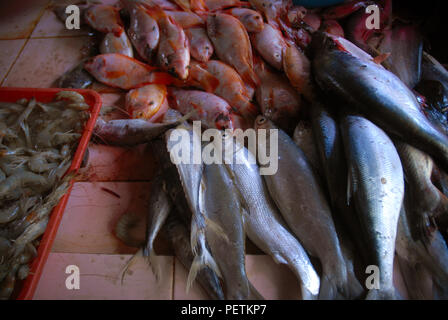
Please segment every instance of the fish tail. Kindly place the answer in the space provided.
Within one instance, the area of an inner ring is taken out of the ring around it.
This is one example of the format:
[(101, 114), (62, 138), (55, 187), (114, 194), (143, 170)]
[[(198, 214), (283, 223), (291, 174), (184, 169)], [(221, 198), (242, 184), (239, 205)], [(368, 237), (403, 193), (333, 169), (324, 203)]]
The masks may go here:
[(320, 289), (319, 294), (319, 299), (322, 300), (341, 300), (345, 299), (345, 297), (339, 292), (344, 291), (339, 289), (339, 285), (338, 284), (333, 278), (328, 275), (324, 274), (321, 279)]
[(260, 82), (260, 81), (258, 77), (254, 71), (253, 68), (247, 67), (246, 70), (243, 71), (241, 75), (243, 80), (248, 83), (252, 86), (257, 88)]
[(187, 293), (188, 293), (194, 282), (199, 271), (208, 266), (218, 277), (222, 277), (220, 270), (211, 254), (208, 250), (205, 244), (205, 238), (203, 233), (198, 240), (200, 244), (200, 247), (195, 249), (196, 252), (200, 250), (200, 254), (195, 256), (191, 266), (187, 280), (187, 285), (186, 289)]
[(142, 256), (142, 249), (140, 249), (131, 257), (123, 268), (122, 272), (121, 273), (121, 285), (123, 285), (125, 276), (127, 271), (135, 261), (138, 256)]
[(147, 262), (151, 269), (158, 283), (159, 282), (160, 282), (162, 278), (162, 269), (161, 260), (156, 258), (158, 257), (157, 256), (154, 250), (151, 250), (147, 256)]
[(391, 288), (383, 290), (379, 289), (375, 289), (369, 290), (369, 291), (366, 297), (366, 300), (393, 300), (400, 299), (401, 295), (396, 291), (394, 287)]

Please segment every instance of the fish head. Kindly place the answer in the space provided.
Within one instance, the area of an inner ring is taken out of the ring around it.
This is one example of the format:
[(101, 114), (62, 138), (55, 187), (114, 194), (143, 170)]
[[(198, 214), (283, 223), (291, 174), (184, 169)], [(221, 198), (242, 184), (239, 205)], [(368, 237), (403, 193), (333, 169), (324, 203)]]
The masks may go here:
[(254, 126), (256, 130), (261, 129), (271, 129), (275, 128), (275, 126), (272, 122), (272, 121), (267, 118), (266, 116), (260, 115), (255, 119)]

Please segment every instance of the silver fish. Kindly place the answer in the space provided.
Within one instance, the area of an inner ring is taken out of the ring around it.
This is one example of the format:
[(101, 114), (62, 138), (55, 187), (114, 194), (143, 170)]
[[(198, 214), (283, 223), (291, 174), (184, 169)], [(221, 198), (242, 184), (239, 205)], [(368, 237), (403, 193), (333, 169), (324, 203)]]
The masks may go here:
[[(250, 291), (249, 284), (245, 268), (245, 236), (242, 217), (244, 208), (242, 208), (239, 197), (225, 166), (220, 164), (205, 165), (201, 190), (204, 214), (209, 220), (207, 227), (206, 237), (211, 249), (211, 251), (221, 271), (224, 281), (225, 286), (226, 298), (230, 300), (235, 300), (248, 299)], [(216, 224), (220, 230), (216, 228), (211, 227), (211, 224)]]
[[(362, 288), (354, 275), (348, 271), (341, 249), (340, 242), (332, 217), (330, 207), (316, 175), (301, 149), (296, 146), (292, 140), (283, 130), (279, 129), (270, 120), (260, 115), (255, 122), (256, 130), (265, 129), (268, 138), (272, 129), (278, 131), (278, 169), (276, 173), (263, 176), (270, 194), (288, 225), (310, 255), (318, 258), (322, 266), (322, 271), (320, 297), (324, 299), (345, 298), (355, 298), (362, 294)], [(258, 150), (265, 148), (270, 152), (271, 145), (258, 138)]]
[(423, 114), (413, 92), (395, 75), (372, 61), (361, 60), (347, 52), (338, 50), (335, 43), (323, 33), (314, 32), (312, 46), (315, 52), (313, 62), (314, 77), (321, 89), (343, 101), (350, 108), (362, 113), (370, 120), (383, 129), (399, 137), (404, 141), (428, 153), (445, 168), (448, 168), (448, 138), (433, 127)]
[(233, 139), (226, 138), (226, 144), (231, 142), (236, 146), (236, 150), (233, 154), (233, 160), (230, 164), (226, 164), (230, 171), (235, 184), (246, 204), (247, 210), (243, 217), (246, 232), (250, 240), (256, 244), (259, 248), (268, 254), (278, 263), (286, 264), (291, 269), (298, 279), (301, 286), (302, 299), (316, 299), (319, 292), (320, 284), (320, 279), (302, 246), (290, 232), (282, 218), (278, 212), (259, 173), (259, 169), (256, 163), (256, 159), (252, 153)]
[(348, 194), (354, 201), (369, 248), (371, 257), (367, 264), (378, 266), (380, 274), (379, 289), (373, 289), (368, 292), (367, 299), (395, 299), (395, 294), (393, 282), (393, 266), (397, 225), (404, 194), (404, 182), (403, 171), (399, 156), (390, 138), (379, 128), (368, 120), (360, 116), (352, 115), (344, 115), (341, 120), (341, 128), (344, 144), (346, 157), (349, 164), (349, 177), (350, 177)]

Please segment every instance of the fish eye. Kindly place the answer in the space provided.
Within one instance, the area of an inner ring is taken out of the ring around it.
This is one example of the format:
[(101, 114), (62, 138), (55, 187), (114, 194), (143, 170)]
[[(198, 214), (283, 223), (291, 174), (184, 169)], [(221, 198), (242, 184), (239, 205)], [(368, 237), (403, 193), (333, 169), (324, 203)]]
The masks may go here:
[(261, 117), (257, 120), (257, 124), (261, 124), (260, 125), (265, 123), (267, 120), (265, 117)]

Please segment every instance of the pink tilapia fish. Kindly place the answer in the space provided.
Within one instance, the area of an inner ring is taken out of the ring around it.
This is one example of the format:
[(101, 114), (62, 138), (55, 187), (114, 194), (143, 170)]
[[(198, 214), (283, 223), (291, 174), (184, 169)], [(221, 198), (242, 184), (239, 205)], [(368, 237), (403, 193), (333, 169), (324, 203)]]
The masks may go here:
[(169, 88), (169, 105), (183, 114), (187, 114), (195, 109), (197, 111), (189, 118), (192, 120), (200, 120), (204, 126), (210, 128), (224, 129), (233, 127), (230, 116), (231, 108), (227, 102), (221, 98), (213, 94), (196, 90), (186, 90), (174, 88)]
[(248, 2), (244, 2), (239, 0), (204, 0), (205, 5), (208, 10), (211, 11), (221, 10), (227, 8), (239, 6), (249, 6)]
[(124, 30), (123, 25), (120, 17), (118, 9), (112, 6), (106, 5), (95, 5), (87, 9), (85, 13), (85, 19), (88, 24), (94, 29), (100, 32), (107, 33), (112, 33), (119, 37)]
[(117, 53), (125, 55), (133, 58), (133, 52), (132, 45), (129, 39), (124, 32), (119, 36), (116, 36), (112, 33), (107, 33), (100, 45), (100, 53), (104, 54), (109, 53)]
[(344, 38), (344, 31), (340, 24), (335, 20), (324, 20), (322, 23), (322, 31), (326, 32), (326, 33), (338, 36)]
[(192, 12), (178, 11), (165, 11), (166, 14), (174, 19), (182, 28), (187, 29), (193, 27), (203, 26), (205, 25), (205, 21), (198, 15)]
[(116, 87), (127, 90), (151, 83), (168, 84), (172, 83), (172, 78), (169, 74), (161, 72), (156, 72), (154, 67), (145, 64), (137, 60), (121, 54), (109, 53), (111, 54), (103, 54), (93, 57), (84, 64), (85, 69), (97, 80), (102, 83), (114, 87)]
[(190, 79), (199, 87), (211, 93), (213, 93), (227, 101), (235, 111), (239, 113), (249, 120), (253, 120), (258, 113), (257, 108), (251, 102), (250, 92), (247, 91), (245, 84), (237, 72), (230, 66), (218, 60), (212, 60), (201, 64), (196, 62), (192, 62), (190, 70)]
[(162, 69), (177, 77), (182, 80), (185, 80), (188, 76), (188, 68), (190, 61), (190, 54), (188, 40), (183, 29), (173, 18), (169, 16), (162, 10), (159, 8), (156, 7), (146, 10), (158, 23), (160, 30), (160, 37), (157, 55), (157, 63)]
[(253, 8), (255, 8), (258, 12), (262, 12), (268, 22), (269, 23), (274, 26), (278, 26), (278, 20), (287, 13), (288, 8), (292, 6), (291, 0), (249, 0), (249, 2)]
[(204, 62), (208, 61), (213, 54), (214, 50), (213, 45), (208, 37), (207, 33), (205, 29), (201, 27), (188, 28), (190, 29), (185, 30), (185, 33), (188, 39), (190, 48), (190, 53), (193, 58), (199, 61)]
[(256, 89), (255, 96), (262, 113), (268, 118), (272, 120), (275, 124), (287, 132), (291, 133), (297, 123), (301, 104), (301, 99), (299, 94), (291, 85), (286, 77), (279, 73), (275, 72), (266, 65), (261, 59), (257, 60), (255, 66), (255, 70), (260, 80), (260, 84)]
[(207, 7), (205, 5), (203, 0), (173, 0), (177, 5), (185, 11), (187, 12), (196, 11), (207, 11)]
[(126, 110), (127, 110), (131, 118), (147, 120), (153, 122), (160, 118), (165, 113), (168, 108), (167, 95), (167, 89), (165, 85), (155, 84), (150, 84), (129, 91), (126, 96), (125, 101)]
[(307, 13), (302, 20), (303, 20), (303, 22), (313, 30), (319, 30), (321, 23), (321, 18), (315, 13), (311, 12), (307, 12)]
[(140, 4), (129, 0), (122, 1), (129, 13), (130, 17), (130, 23), (127, 32), (131, 41), (141, 58), (149, 62), (153, 61), (159, 41), (160, 36), (158, 24), (155, 19), (150, 16)]
[(291, 44), (286, 46), (283, 52), (283, 69), (290, 82), (292, 86), (310, 102), (312, 102), (315, 98), (315, 88), (313, 87), (311, 75), (311, 65), (309, 60), (305, 54), (299, 49), (295, 45)]
[(254, 47), (257, 51), (263, 58), (267, 62), (272, 66), (278, 70), (282, 70), (282, 54), (286, 47), (286, 42), (283, 37), (281, 32), (277, 29), (273, 27), (269, 24), (265, 24), (264, 29), (260, 32), (252, 35), (252, 43)]
[(213, 14), (209, 14), (207, 20), (207, 32), (214, 46), (215, 52), (219, 59), (233, 67), (242, 76), (243, 80), (251, 84), (256, 85), (258, 84), (258, 79), (253, 69), (253, 58), (250, 40), (244, 25), (236, 18), (228, 14), (220, 13), (215, 13)]
[(248, 32), (259, 32), (263, 30), (264, 24), (262, 15), (258, 12), (254, 10), (246, 8), (233, 8), (226, 11), (226, 13), (230, 14), (235, 17), (238, 18), (245, 27)]

